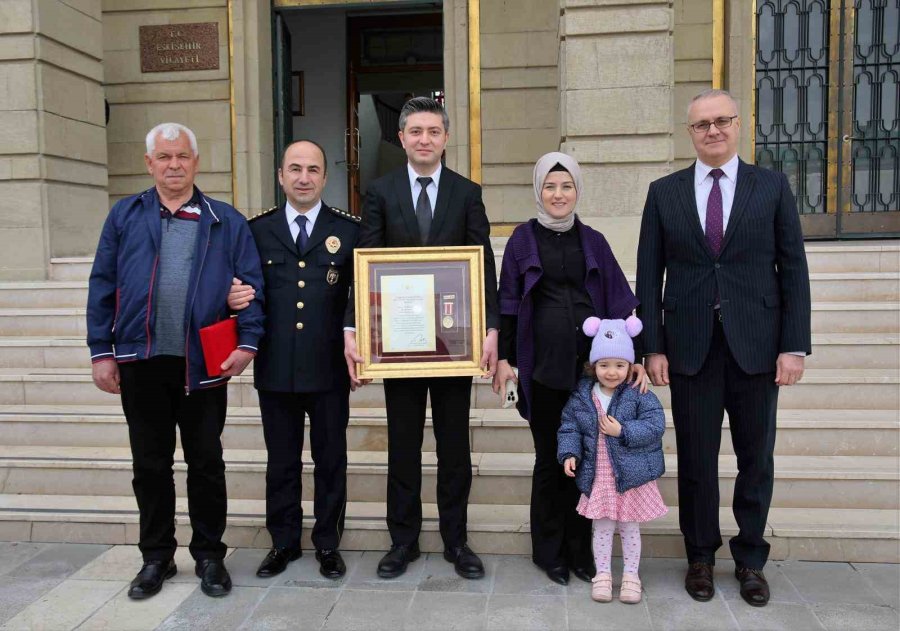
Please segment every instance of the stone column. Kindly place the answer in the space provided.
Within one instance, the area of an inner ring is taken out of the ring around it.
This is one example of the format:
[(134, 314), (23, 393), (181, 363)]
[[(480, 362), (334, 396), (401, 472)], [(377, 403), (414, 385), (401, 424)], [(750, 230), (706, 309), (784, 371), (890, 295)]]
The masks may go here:
[(269, 208), (275, 203), (274, 176), (275, 171), (272, 67), (271, 10), (269, 3), (256, 0), (231, 0), (232, 10), (234, 48), (233, 87), (236, 118), (235, 158), (236, 188), (235, 206), (250, 216)]
[(51, 257), (83, 256), (93, 254), (99, 229), (108, 211), (106, 135), (104, 116), (101, 0), (3, 0), (0, 4), (0, 84), (5, 88), (0, 91), (0, 279), (46, 279)]
[(579, 203), (579, 216), (606, 235), (621, 265), (626, 271), (634, 269), (640, 219), (649, 183), (671, 171), (673, 158), (672, 111), (674, 83), (673, 34), (673, 12), (671, 2), (646, 0), (564, 0), (565, 4), (561, 31), (560, 80), (562, 150), (576, 157), (583, 167), (586, 190)]

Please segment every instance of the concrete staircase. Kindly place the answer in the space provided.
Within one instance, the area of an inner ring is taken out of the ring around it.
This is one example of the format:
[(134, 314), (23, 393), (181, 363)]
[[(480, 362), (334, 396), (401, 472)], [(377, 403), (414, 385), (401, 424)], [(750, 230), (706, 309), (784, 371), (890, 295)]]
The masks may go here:
[[(807, 244), (812, 277), (814, 349), (802, 384), (781, 390), (776, 463), (776, 487), (768, 527), (773, 559), (900, 562), (900, 292), (900, 242)], [(100, 392), (91, 384), (84, 319), (89, 259), (55, 259), (50, 282), (0, 282), (0, 540), (136, 543), (138, 530), (136, 506), (132, 494), (127, 430), (118, 398)], [(485, 383), (474, 387), (471, 426), (474, 477), (469, 510), (470, 540), (477, 552), (528, 553), (528, 507), (533, 450), (527, 425), (514, 412), (498, 409), (499, 402)], [(349, 434), (349, 501), (344, 549), (384, 549), (389, 543), (384, 517), (387, 436), (382, 387), (377, 382), (352, 395)], [(251, 374), (235, 379), (229, 386), (229, 417), (223, 437), (228, 473), (230, 519), (226, 540), (230, 545), (268, 547), (269, 539), (264, 527), (265, 450)], [(644, 527), (646, 555), (683, 556), (678, 524), (674, 435), (670, 420), (664, 441), (668, 470), (660, 485), (671, 514)], [(427, 550), (440, 550), (434, 492), (436, 465), (433, 438), (427, 433), (423, 462), (425, 521), (421, 544)], [(729, 436), (725, 430), (719, 467), (722, 493), (721, 523), (726, 537), (737, 531), (729, 506), (736, 468)], [(184, 465), (176, 465), (179, 539), (188, 540)], [(304, 510), (311, 517), (311, 458), (305, 452)], [(656, 392), (668, 406), (667, 388)], [(501, 253), (505, 240), (497, 239), (494, 250)]]

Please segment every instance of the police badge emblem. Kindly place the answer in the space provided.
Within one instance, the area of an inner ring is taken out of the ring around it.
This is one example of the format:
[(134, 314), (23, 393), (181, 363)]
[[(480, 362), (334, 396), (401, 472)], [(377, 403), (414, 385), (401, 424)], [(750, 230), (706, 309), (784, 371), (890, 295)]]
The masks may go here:
[(328, 271), (326, 275), (326, 280), (329, 285), (335, 285), (338, 281), (339, 277), (339, 273), (337, 269), (332, 267)]
[(327, 251), (331, 254), (337, 253), (340, 248), (341, 244), (340, 239), (336, 236), (331, 235), (325, 240), (325, 244)]

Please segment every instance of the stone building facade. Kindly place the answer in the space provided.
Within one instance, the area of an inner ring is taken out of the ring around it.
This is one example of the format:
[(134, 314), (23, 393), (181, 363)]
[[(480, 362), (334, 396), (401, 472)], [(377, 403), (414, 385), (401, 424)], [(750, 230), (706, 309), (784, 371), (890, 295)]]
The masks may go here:
[[(487, 211), (498, 235), (507, 234), (513, 224), (534, 215), (530, 168), (541, 153), (558, 149), (571, 153), (583, 164), (588, 185), (580, 206), (581, 217), (607, 234), (626, 268), (632, 268), (639, 220), (648, 183), (688, 162), (692, 154), (685, 126), (685, 105), (693, 94), (713, 85), (714, 57), (719, 54), (722, 85), (744, 98), (752, 85), (752, 3), (744, 0), (450, 0), (442, 2), (302, 0), (4, 0), (0, 5), (0, 145), (0, 280), (47, 279), (51, 259), (91, 256), (106, 211), (117, 199), (151, 186), (143, 162), (145, 132), (160, 121), (188, 124), (198, 135), (201, 165), (198, 185), (209, 195), (232, 202), (249, 215), (276, 203), (274, 165), (277, 152), (273, 15), (279, 14), (294, 33), (294, 69), (304, 69), (307, 110), (312, 110), (329, 85), (346, 86), (346, 47), (325, 50), (317, 61), (297, 53), (317, 30), (361, 16), (437, 12), (442, 26), (441, 92), (453, 120), (447, 164), (483, 183)], [(218, 35), (218, 69), (142, 72), (139, 32), (141, 26), (214, 22)], [(342, 121), (322, 139), (314, 110), (292, 120), (295, 136), (312, 136), (328, 146), (330, 179), (325, 198), (341, 206), (348, 198)], [(345, 88), (323, 107), (342, 114), (347, 109)], [(723, 10), (720, 51), (714, 55), (714, 13)], [(750, 119), (750, 99), (741, 98), (742, 115)], [(750, 152), (748, 133), (742, 153)]]

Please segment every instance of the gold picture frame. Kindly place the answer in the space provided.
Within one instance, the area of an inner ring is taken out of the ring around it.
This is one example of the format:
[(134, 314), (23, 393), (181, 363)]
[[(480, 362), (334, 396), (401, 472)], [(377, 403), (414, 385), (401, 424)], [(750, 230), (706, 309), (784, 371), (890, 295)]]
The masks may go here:
[(361, 248), (354, 250), (355, 296), (358, 350), (363, 359), (357, 370), (361, 379), (382, 378), (461, 376), (483, 376), (480, 364), (485, 334), (484, 251), (482, 246), (457, 246), (453, 247), (389, 248)]

